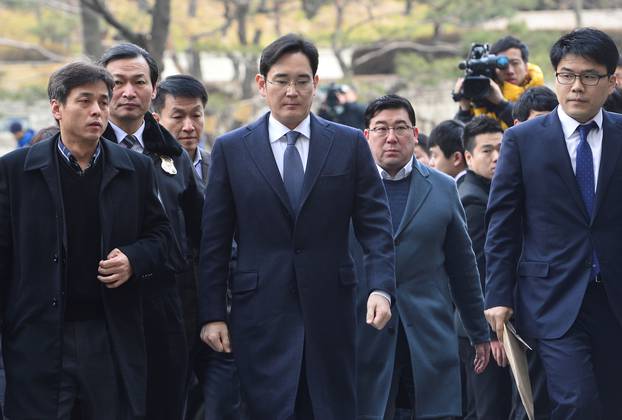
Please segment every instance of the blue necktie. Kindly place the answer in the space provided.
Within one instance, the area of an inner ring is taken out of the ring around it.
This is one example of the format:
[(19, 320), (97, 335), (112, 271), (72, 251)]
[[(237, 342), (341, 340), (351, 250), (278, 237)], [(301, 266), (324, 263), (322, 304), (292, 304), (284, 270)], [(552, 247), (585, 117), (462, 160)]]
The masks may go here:
[[(576, 178), (583, 200), (589, 216), (592, 217), (595, 199), (595, 178), (592, 152), (590, 146), (587, 141), (588, 134), (593, 129), (598, 129), (597, 124), (593, 121), (589, 124), (579, 125), (578, 129), (580, 137), (580, 142), (577, 149), (576, 160)], [(593, 252), (592, 274), (595, 275), (600, 272), (599, 262), (595, 250)]]
[(290, 199), (290, 203), (294, 211), (297, 211), (299, 204), (300, 196), (302, 188), (304, 176), (304, 170), (301, 157), (295, 145), (299, 135), (299, 133), (295, 131), (290, 131), (286, 134), (287, 140), (287, 146), (284, 154), (283, 169), (283, 179), (285, 187)]
[(121, 141), (121, 145), (125, 146), (127, 149), (132, 150), (138, 143), (138, 139), (134, 136), (129, 134)]

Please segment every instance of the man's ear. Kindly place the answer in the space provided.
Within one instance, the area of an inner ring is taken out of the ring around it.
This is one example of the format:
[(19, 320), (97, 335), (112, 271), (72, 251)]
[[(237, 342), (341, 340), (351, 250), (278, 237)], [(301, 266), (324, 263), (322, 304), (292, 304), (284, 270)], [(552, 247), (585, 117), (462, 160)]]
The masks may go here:
[(255, 78), (256, 84), (259, 92), (261, 96), (265, 98), (266, 96), (266, 81), (265, 79), (261, 74), (257, 74)]
[(160, 117), (159, 113), (155, 112), (152, 112), (152, 115), (155, 120), (159, 123), (160, 121)]
[(464, 157), (463, 153), (458, 151), (457, 151), (453, 153), (453, 162), (452, 162), (455, 167), (458, 167), (462, 165), (460, 164), (465, 164)]
[(52, 99), (50, 102), (52, 114), (54, 118), (59, 122), (62, 118), (61, 104), (59, 103), (57, 99)]

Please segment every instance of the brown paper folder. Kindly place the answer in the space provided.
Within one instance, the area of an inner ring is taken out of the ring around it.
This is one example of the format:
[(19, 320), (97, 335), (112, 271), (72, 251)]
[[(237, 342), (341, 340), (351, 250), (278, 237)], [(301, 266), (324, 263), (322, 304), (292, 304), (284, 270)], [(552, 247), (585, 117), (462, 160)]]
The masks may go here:
[(534, 407), (532, 391), (528, 369), (526, 354), (525, 353), (526, 349), (532, 350), (517, 333), (512, 325), (509, 322), (505, 324), (503, 335), (503, 344), (518, 391), (523, 405), (530, 420), (534, 420)]

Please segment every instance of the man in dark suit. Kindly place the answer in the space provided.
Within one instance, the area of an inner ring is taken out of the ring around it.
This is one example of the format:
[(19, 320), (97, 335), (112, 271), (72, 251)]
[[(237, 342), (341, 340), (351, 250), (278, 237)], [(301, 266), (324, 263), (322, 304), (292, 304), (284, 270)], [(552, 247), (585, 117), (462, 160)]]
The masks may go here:
[[(369, 281), (367, 322), (380, 330), (390, 318), (390, 304), (395, 287), (390, 219), (385, 193), (362, 132), (317, 118), (309, 112), (317, 85), (318, 52), (314, 45), (297, 35), (289, 34), (278, 39), (263, 50), (256, 82), (260, 93), (266, 99), (270, 112), (251, 124), (226, 134), (216, 141), (212, 154), (212, 166), (206, 191), (200, 264), (200, 320), (204, 325), (200, 336), (216, 351), (235, 351), (244, 398), (248, 405), (250, 418), (257, 420), (291, 419), (352, 420), (356, 414), (355, 375), (356, 279), (348, 245), (348, 230), (351, 222), (365, 250)], [(238, 261), (231, 283), (232, 302), (231, 315), (228, 321), (225, 296), (232, 238), (238, 243)]]
[(619, 380), (622, 375), (622, 307), (619, 303), (622, 295), (620, 256), (622, 252), (622, 176), (621, 153), (622, 117), (602, 110), (602, 106), (615, 86), (615, 72), (618, 56), (616, 45), (607, 34), (594, 29), (579, 29), (563, 36), (553, 45), (549, 56), (556, 73), (556, 91), (560, 106), (546, 116), (533, 119), (510, 129), (505, 134), (498, 164), (492, 184), (487, 217), (489, 228), (485, 248), (487, 265), (486, 316), (500, 337), (506, 322), (514, 312), (520, 333), (534, 338), (544, 366), (550, 399), (552, 419), (622, 419)]
[(2, 339), (7, 381), (6, 416), (12, 419), (69, 419), (77, 403), (82, 409), (78, 417), (85, 419), (132, 419), (145, 415), (146, 369), (140, 290), (158, 268), (171, 238), (169, 224), (154, 191), (154, 174), (149, 160), (100, 138), (106, 125), (113, 80), (104, 69), (85, 63), (71, 63), (51, 75), (48, 90), (53, 115), (59, 125), (60, 133), (27, 149), (21, 149), (0, 158), (0, 299), (2, 303)]
[[(454, 302), (458, 309), (477, 353), (468, 365), (479, 373), (487, 366), (489, 354), (489, 329), (483, 314), (483, 300), (475, 259), (465, 225), (464, 214), (453, 179), (434, 169), (429, 169), (417, 162), (413, 155), (418, 133), (414, 110), (408, 100), (396, 95), (387, 95), (374, 100), (368, 106), (365, 114), (366, 126), (365, 134), (386, 190), (391, 210), (394, 243), (396, 248), (396, 301), (389, 327), (380, 332), (374, 331), (361, 321), (357, 326), (357, 389), (359, 401), (358, 419), (393, 420), (399, 386), (403, 385), (413, 407), (411, 418), (445, 419), (461, 415), (458, 341), (453, 319)], [(359, 301), (360, 315), (364, 315), (366, 292), (374, 280), (361, 269), (360, 284), (363, 295)]]
[(159, 74), (156, 62), (148, 52), (133, 44), (124, 43), (111, 47), (100, 57), (100, 62), (112, 75), (115, 82), (110, 107), (110, 121), (103, 136), (136, 152), (144, 154), (151, 158), (155, 172), (157, 193), (171, 223), (174, 235), (165, 267), (157, 272), (144, 290), (144, 314), (148, 369), (147, 406), (147, 417), (151, 420), (175, 420), (181, 418), (185, 399), (188, 357), (184, 320), (178, 287), (184, 284), (184, 279), (192, 276), (192, 255), (197, 253), (200, 239), (200, 223), (203, 204), (203, 194), (188, 155), (170, 133), (156, 121), (149, 111), (151, 101), (155, 94)]
[[(194, 271), (189, 278), (182, 286), (182, 300), (190, 353), (190, 372), (195, 372), (201, 384), (205, 417), (209, 419), (220, 419), (235, 420), (241, 418), (241, 403), (237, 371), (232, 353), (216, 352), (200, 340), (197, 322), (197, 291), (195, 286), (197, 275)], [(209, 159), (209, 153), (197, 147), (203, 133), (205, 108), (208, 98), (207, 91), (200, 81), (190, 75), (175, 75), (167, 78), (158, 84), (156, 96), (153, 101), (152, 106), (156, 120), (171, 133), (190, 155), (198, 178), (201, 179), (203, 189), (207, 182)], [(192, 409), (195, 392), (190, 391), (188, 408)], [(198, 262), (198, 256), (194, 262)]]
[(157, 120), (174, 136), (188, 154), (199, 178), (206, 186), (208, 177), (210, 158), (210, 153), (199, 147), (203, 133), (205, 121), (205, 110), (208, 100), (208, 93), (202, 82), (192, 76), (180, 74), (167, 77), (158, 84), (156, 96), (152, 102), (152, 107)]
[[(469, 121), (464, 127), (463, 140), (468, 169), (458, 190), (465, 213), (468, 231), (476, 258), (482, 290), (485, 290), (485, 267), (484, 244), (486, 235), (485, 214), (490, 188), (490, 183), (495, 171), (500, 148), (503, 131), (498, 121), (486, 116), (478, 116)], [(474, 350), (469, 341), (459, 318), (457, 318), (460, 341), (460, 354), (464, 369), (466, 396), (468, 403), (465, 419), (507, 419), (511, 408), (511, 394), (512, 384), (507, 365), (507, 358), (502, 345), (496, 338), (490, 342), (494, 362), (489, 364), (483, 372), (477, 374), (470, 368), (474, 354)]]
[(464, 147), (462, 141), (462, 135), (464, 128), (464, 123), (456, 120), (447, 120), (438, 124), (430, 133), (428, 144), (430, 152), (430, 158), (429, 163), (430, 167), (434, 168), (452, 177), (458, 185), (463, 181), (467, 169), (464, 156)]

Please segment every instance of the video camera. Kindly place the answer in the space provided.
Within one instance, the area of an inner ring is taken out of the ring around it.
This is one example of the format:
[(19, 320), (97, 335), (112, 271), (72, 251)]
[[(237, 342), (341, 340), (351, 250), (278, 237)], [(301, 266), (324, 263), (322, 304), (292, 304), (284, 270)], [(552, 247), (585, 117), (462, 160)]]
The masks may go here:
[(459, 63), (458, 68), (465, 71), (465, 75), (461, 90), (453, 95), (454, 101), (458, 101), (464, 98), (474, 101), (481, 100), (487, 95), (490, 88), (490, 79), (495, 79), (495, 69), (507, 69), (509, 62), (506, 56), (498, 56), (489, 53), (489, 45), (485, 44), (473, 43), (466, 60)]

